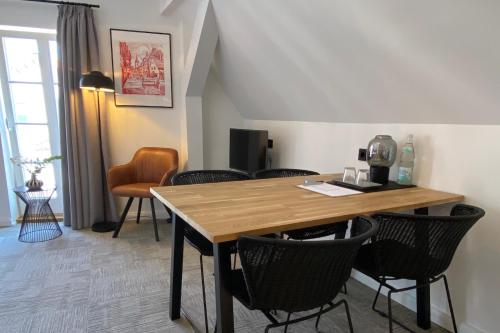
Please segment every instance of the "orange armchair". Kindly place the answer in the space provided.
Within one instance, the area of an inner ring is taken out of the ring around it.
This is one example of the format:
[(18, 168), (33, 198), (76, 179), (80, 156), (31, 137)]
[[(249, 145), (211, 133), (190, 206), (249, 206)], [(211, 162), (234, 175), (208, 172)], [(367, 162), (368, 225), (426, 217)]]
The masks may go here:
[[(136, 223), (139, 223), (143, 198), (149, 198), (152, 212), (154, 230), (156, 240), (159, 241), (155, 210), (154, 205), (153, 196), (150, 192), (150, 188), (154, 187), (170, 185), (170, 181), (173, 175), (175, 175), (178, 169), (178, 154), (176, 150), (170, 148), (150, 147), (143, 147), (136, 152), (130, 162), (126, 164), (113, 167), (108, 171), (108, 185), (112, 194), (119, 197), (129, 197), (128, 201), (114, 232), (113, 238), (117, 238), (134, 198), (139, 198), (139, 203)], [(172, 213), (167, 208), (168, 214)]]

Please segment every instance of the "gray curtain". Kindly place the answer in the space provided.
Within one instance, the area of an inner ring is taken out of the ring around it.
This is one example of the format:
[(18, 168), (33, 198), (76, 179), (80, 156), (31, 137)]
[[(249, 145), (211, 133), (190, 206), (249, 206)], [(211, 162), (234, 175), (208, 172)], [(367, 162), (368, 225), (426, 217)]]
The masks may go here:
[[(64, 208), (64, 224), (75, 229), (89, 227), (95, 222), (104, 220), (105, 212), (109, 221), (116, 221), (116, 209), (113, 201), (105, 186), (103, 194), (103, 183), (107, 180), (102, 175), (98, 130), (98, 118), (96, 99), (93, 92), (82, 92), (79, 87), (80, 74), (99, 69), (99, 55), (97, 35), (92, 9), (86, 6), (60, 5), (57, 24), (57, 39), (59, 54), (59, 108), (61, 143)], [(103, 139), (105, 157), (107, 156), (107, 140)], [(103, 137), (106, 137), (105, 125), (103, 127)], [(105, 158), (105, 171), (109, 167)], [(106, 112), (101, 104), (101, 113)], [(105, 199), (106, 212), (102, 205)]]

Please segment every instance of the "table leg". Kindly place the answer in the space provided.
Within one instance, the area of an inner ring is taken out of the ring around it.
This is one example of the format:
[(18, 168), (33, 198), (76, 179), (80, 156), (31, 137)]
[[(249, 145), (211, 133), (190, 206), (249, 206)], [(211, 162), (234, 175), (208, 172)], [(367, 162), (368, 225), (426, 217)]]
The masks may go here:
[(214, 261), (215, 283), (216, 309), (217, 323), (217, 332), (219, 333), (234, 332), (233, 303), (233, 299), (230, 291), (228, 287), (231, 271), (231, 263), (230, 244), (226, 243), (214, 243)]
[(170, 319), (175, 320), (180, 318), (181, 303), (183, 259), (184, 239), (184, 221), (173, 213), (172, 216), (172, 233), (171, 256), (170, 294)]
[[(417, 323), (420, 328), (427, 330), (431, 328), (431, 317), (430, 294), (430, 287), (429, 285), (416, 289), (417, 303)], [(422, 224), (419, 231), (417, 227), (416, 241), (428, 243), (428, 230), (422, 230)], [(428, 215), (428, 207), (423, 208), (415, 209), (415, 215)], [(422, 284), (428, 283), (428, 280), (416, 280), (417, 285)]]

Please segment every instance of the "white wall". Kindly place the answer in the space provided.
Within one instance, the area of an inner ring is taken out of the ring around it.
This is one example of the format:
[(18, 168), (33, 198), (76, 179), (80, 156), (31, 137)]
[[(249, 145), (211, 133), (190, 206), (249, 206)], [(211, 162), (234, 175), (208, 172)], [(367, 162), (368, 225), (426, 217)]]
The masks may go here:
[(498, 41), (500, 1), (440, 0), (403, 1), (399, 0), (340, 0), (318, 1), (290, 0), (255, 0), (249, 1), (213, 0), (220, 33), (220, 57), (218, 63), (221, 82), (231, 99), (245, 118), (255, 119), (365, 123), (427, 123), (500, 124), (499, 66), (500, 48)]
[[(462, 242), (448, 271), (457, 318), (463, 332), (497, 332), (500, 325), (500, 319), (496, 314), (500, 304), (500, 246), (498, 242), (500, 205), (497, 192), (500, 184), (497, 170), (500, 163), (500, 126), (495, 126), (408, 124), (351, 124), (245, 120), (246, 128), (268, 129), (270, 136), (274, 141), (274, 161), (281, 167), (292, 167), (309, 169), (321, 172), (342, 172), (344, 166), (366, 167), (366, 163), (356, 161), (357, 157), (357, 148), (366, 146), (369, 140), (377, 134), (390, 134), (401, 144), (408, 134), (414, 134), (416, 154), (415, 184), (431, 188), (465, 195), (467, 203), (477, 205), (485, 209), (487, 213), (486, 217), (473, 227)], [(444, 290), (441, 286), (434, 286), (432, 290), (433, 319), (446, 326), (448, 322), (446, 300)], [(410, 296), (405, 296), (399, 300), (411, 307), (415, 300)], [(443, 210), (430, 210), (439, 213)]]
[(229, 168), (229, 128), (243, 128), (244, 125), (242, 116), (237, 110), (220, 85), (216, 75), (212, 69), (209, 74), (203, 97), (203, 133), (204, 155), (204, 169), (225, 169)]

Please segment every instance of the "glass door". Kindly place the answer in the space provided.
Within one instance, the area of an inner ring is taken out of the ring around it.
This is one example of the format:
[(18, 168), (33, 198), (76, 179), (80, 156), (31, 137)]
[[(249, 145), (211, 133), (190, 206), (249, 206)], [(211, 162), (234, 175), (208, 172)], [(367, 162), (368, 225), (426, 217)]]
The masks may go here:
[[(2, 91), (6, 112), (5, 119), (10, 141), (11, 156), (19, 156), (30, 159), (40, 158), (41, 159), (60, 154), (60, 145), (57, 96), (58, 92), (57, 67), (57, 47), (54, 34), (47, 34), (11, 31), (0, 31), (0, 75)], [(57, 188), (50, 205), (55, 213), (62, 213), (63, 209), (61, 185), (61, 172), (60, 161), (57, 161), (44, 169), (38, 178), (42, 180), (45, 186), (52, 186)], [(31, 176), (15, 166), (15, 185), (22, 185)]]

